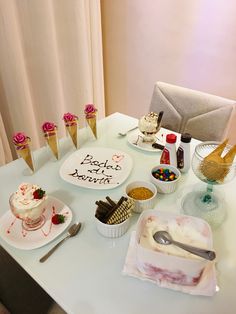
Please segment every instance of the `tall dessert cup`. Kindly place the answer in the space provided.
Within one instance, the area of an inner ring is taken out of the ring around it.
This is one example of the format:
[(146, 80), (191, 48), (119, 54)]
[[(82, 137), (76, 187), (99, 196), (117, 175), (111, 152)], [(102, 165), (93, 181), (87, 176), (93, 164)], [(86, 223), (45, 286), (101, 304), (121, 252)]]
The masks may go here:
[(30, 146), (31, 139), (23, 133), (21, 132), (17, 133), (13, 136), (13, 142), (15, 146), (16, 151), (19, 158), (23, 158), (26, 163), (33, 173), (35, 170), (34, 163), (32, 154)]
[(88, 104), (85, 106), (85, 110), (84, 110), (86, 121), (95, 138), (97, 139), (97, 125), (96, 120), (97, 120), (96, 116), (97, 110), (93, 104)]
[(58, 146), (57, 128), (57, 127), (54, 123), (50, 122), (45, 122), (42, 127), (42, 128), (47, 145), (49, 146), (51, 151), (57, 160), (59, 159)]
[(70, 136), (73, 143), (76, 149), (79, 148), (78, 137), (77, 138), (78, 122), (78, 117), (75, 115), (68, 112), (69, 113), (64, 114), (63, 118), (67, 132)]

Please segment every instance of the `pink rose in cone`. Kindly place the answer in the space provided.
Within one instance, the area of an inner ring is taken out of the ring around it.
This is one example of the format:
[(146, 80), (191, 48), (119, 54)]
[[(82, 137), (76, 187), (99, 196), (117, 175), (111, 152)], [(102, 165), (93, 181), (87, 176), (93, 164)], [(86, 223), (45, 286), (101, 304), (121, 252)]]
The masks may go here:
[(42, 130), (45, 132), (49, 132), (54, 131), (58, 128), (57, 127), (53, 122), (45, 122), (42, 126)]
[(63, 117), (64, 122), (71, 122), (78, 119), (78, 116), (75, 115), (68, 112), (69, 113), (65, 113)]
[(96, 114), (97, 110), (93, 104), (87, 104), (85, 107), (84, 113), (86, 114), (86, 118), (91, 118), (96, 116)]
[(13, 143), (17, 145), (17, 144), (21, 144), (28, 140), (30, 138), (28, 137), (22, 132), (17, 132), (19, 133), (15, 133), (13, 136)]

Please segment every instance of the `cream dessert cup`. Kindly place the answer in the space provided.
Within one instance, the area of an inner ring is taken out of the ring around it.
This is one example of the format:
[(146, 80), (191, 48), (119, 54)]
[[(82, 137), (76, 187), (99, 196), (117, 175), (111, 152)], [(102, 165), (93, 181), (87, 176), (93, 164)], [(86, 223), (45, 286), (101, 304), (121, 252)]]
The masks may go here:
[(157, 113), (151, 112), (150, 113), (140, 118), (138, 125), (140, 132), (144, 135), (143, 140), (145, 142), (150, 142), (152, 143), (156, 141), (156, 137), (155, 136), (160, 129), (162, 123), (158, 122), (158, 117)]
[(40, 228), (44, 225), (46, 219), (43, 214), (46, 208), (47, 200), (47, 196), (45, 195), (40, 199), (35, 198), (34, 192), (39, 190), (39, 187), (37, 185), (28, 183), (22, 183), (19, 187), (17, 191), (10, 196), (9, 200), (10, 208), (15, 217), (22, 220), (22, 228), (28, 231), (32, 231), (36, 230)]

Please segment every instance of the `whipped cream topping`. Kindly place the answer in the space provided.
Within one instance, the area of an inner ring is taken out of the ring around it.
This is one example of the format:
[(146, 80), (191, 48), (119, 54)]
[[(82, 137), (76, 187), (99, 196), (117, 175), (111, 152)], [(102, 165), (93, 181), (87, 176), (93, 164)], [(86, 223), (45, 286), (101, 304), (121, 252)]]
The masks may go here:
[(35, 191), (36, 190), (40, 188), (38, 185), (29, 183), (22, 183), (18, 188), (18, 190), (14, 193), (13, 194), (11, 201), (12, 201), (12, 205), (16, 208), (20, 210), (24, 210), (36, 207), (37, 206), (40, 204), (46, 199), (46, 195), (44, 195), (42, 199), (35, 199), (33, 194)]
[(207, 234), (203, 234), (199, 231), (193, 228), (188, 224), (183, 222), (183, 224), (178, 220), (174, 219), (165, 223), (154, 216), (152, 216), (147, 219), (143, 228), (142, 233), (140, 237), (140, 245), (148, 249), (167, 254), (182, 257), (194, 259), (199, 259), (200, 257), (194, 255), (174, 245), (163, 245), (156, 242), (153, 238), (154, 233), (161, 230), (167, 230), (174, 240), (194, 246), (203, 248), (207, 248)]
[(139, 128), (141, 132), (154, 133), (156, 133), (158, 129), (157, 121), (158, 115), (156, 113), (152, 112), (150, 112), (150, 113), (140, 118), (139, 123)]

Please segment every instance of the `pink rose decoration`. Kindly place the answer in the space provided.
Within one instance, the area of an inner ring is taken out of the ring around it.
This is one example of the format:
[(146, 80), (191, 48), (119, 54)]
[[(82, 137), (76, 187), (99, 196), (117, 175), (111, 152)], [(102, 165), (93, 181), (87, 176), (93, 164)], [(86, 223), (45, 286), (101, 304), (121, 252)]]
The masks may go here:
[(70, 122), (78, 119), (78, 116), (75, 115), (68, 112), (69, 113), (65, 113), (63, 117), (64, 121), (66, 122)]
[(87, 117), (94, 117), (96, 114), (97, 110), (93, 104), (87, 104), (85, 107), (84, 113), (85, 113)]
[(13, 136), (13, 143), (17, 145), (17, 144), (21, 144), (25, 142), (27, 139), (28, 141), (28, 137), (22, 132), (17, 132), (19, 133), (15, 133)]
[(53, 131), (57, 129), (57, 126), (52, 122), (45, 122), (42, 126), (42, 130), (45, 132), (49, 132)]

